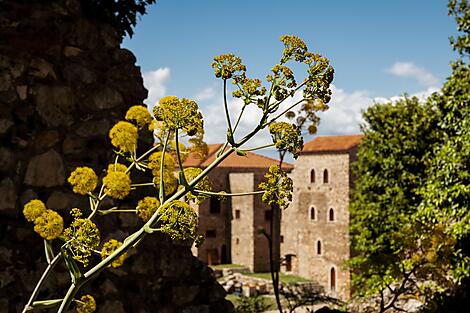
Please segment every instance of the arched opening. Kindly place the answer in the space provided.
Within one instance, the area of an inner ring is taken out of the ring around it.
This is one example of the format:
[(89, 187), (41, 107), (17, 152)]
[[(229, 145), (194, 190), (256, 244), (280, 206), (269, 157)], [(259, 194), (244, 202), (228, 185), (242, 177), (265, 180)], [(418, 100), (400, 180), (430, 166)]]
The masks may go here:
[(311, 183), (315, 183), (315, 171), (313, 168), (310, 173), (310, 181)]
[(329, 176), (328, 171), (326, 168), (323, 173), (323, 183), (329, 183)]
[(336, 273), (335, 268), (332, 267), (330, 271), (330, 289), (331, 291), (335, 291), (336, 287)]
[(320, 240), (318, 240), (317, 243), (317, 255), (321, 255), (322, 253), (322, 245)]
[(329, 221), (334, 221), (335, 219), (334, 212), (333, 208), (330, 208), (329, 213)]
[(310, 212), (310, 219), (312, 220), (316, 220), (316, 212), (314, 207), (311, 207)]

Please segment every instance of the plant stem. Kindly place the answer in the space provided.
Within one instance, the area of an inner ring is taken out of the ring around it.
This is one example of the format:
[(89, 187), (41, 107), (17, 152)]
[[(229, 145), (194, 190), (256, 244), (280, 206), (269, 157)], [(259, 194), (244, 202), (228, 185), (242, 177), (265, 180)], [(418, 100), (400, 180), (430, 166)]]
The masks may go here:
[(272, 144), (268, 144), (266, 145), (265, 145), (257, 147), (244, 149), (240, 149), (241, 151), (246, 152), (250, 151), (254, 151), (266, 148), (273, 147), (276, 145)]
[(38, 282), (35, 287), (29, 299), (22, 312), (24, 313), (27, 312), (31, 304), (32, 304), (36, 297), (42, 285), (52, 270), (57, 264), (61, 256), (61, 254), (57, 254), (48, 265), (44, 271)]
[(224, 85), (223, 87), (224, 91), (224, 105), (225, 113), (227, 121), (229, 132), (233, 138), (233, 132), (231, 124), (230, 116), (228, 108), (227, 98), (226, 87), (227, 83), (225, 78), (223, 81)]
[(71, 284), (61, 304), (57, 313), (62, 313), (67, 312), (67, 311), (75, 296), (81, 286), (81, 284), (76, 284), (78, 285)]
[(266, 192), (264, 191), (244, 192), (240, 193), (234, 193), (216, 192), (203, 191), (201, 190), (196, 189), (193, 191), (202, 194), (214, 196), (225, 196), (229, 197), (236, 196), (242, 196), (251, 195), (262, 194)]

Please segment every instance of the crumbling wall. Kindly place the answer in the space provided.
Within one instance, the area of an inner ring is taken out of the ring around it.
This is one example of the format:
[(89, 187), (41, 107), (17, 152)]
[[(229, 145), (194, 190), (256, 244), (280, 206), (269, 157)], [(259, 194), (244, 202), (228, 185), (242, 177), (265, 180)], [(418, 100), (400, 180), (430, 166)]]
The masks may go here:
[[(48, 207), (57, 210), (69, 223), (68, 212), (73, 207), (86, 207), (87, 199), (72, 194), (65, 180), (76, 166), (89, 166), (100, 172), (112, 158), (112, 149), (107, 138), (108, 131), (115, 122), (123, 117), (128, 107), (137, 104), (142, 104), (147, 95), (135, 57), (130, 51), (120, 48), (121, 39), (111, 26), (84, 17), (79, 0), (0, 0), (0, 264), (0, 312), (20, 312), (45, 267), (42, 239), (32, 231), (32, 225), (26, 222), (22, 214), (22, 205), (34, 198), (42, 199)], [(212, 276), (211, 271), (191, 255), (188, 243), (173, 243), (162, 237), (151, 236), (139, 248), (139, 253), (131, 256), (122, 268), (107, 270), (88, 286), (86, 291), (94, 295), (98, 303), (98, 312), (231, 312), (231, 305), (224, 300), (225, 293)], [(113, 238), (122, 239), (140, 223), (135, 217), (108, 216), (96, 222), (105, 230), (114, 229)], [(66, 274), (52, 277), (38, 297), (41, 299), (62, 297), (69, 279)], [(57, 271), (65, 273), (64, 266), (60, 265)], [(148, 134), (147, 145), (151, 144)]]

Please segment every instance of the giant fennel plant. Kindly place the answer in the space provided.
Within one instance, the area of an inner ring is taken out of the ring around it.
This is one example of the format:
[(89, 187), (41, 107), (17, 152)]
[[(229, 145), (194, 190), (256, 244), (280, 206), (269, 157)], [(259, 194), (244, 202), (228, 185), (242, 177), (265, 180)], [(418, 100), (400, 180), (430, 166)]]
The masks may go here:
[[(232, 153), (242, 156), (248, 151), (266, 147), (242, 148), (262, 129), (268, 128), (273, 138), (273, 147), (297, 156), (302, 147), (301, 133), (298, 125), (278, 121), (282, 116), (294, 117), (293, 108), (300, 107), (297, 113), (303, 124), (307, 120), (311, 122), (310, 130), (315, 129), (318, 122), (317, 111), (326, 109), (331, 95), (330, 87), (333, 77), (333, 70), (327, 58), (309, 51), (301, 39), (293, 35), (280, 37), (284, 47), (280, 62), (274, 66), (266, 78), (268, 86), (264, 87), (261, 80), (246, 77), (246, 68), (239, 57), (232, 54), (224, 54), (214, 58), (212, 65), (216, 77), (223, 81), (223, 106), (227, 122), (227, 136), (214, 161), (203, 170), (198, 168), (183, 168), (184, 159), (191, 153), (202, 156), (207, 152), (207, 146), (203, 141), (204, 132), (202, 115), (195, 101), (171, 96), (163, 97), (154, 108), (153, 115), (143, 106), (131, 106), (123, 120), (114, 125), (109, 132), (111, 143), (115, 148), (116, 156), (106, 169), (104, 177), (100, 177), (89, 167), (78, 167), (70, 174), (68, 181), (74, 192), (89, 198), (89, 208), (73, 208), (70, 212), (72, 219), (71, 225), (65, 225), (62, 216), (45, 206), (41, 200), (35, 199), (26, 204), (23, 211), (25, 218), (34, 224), (34, 231), (44, 240), (45, 254), (48, 264), (24, 307), (23, 313), (43, 308), (59, 307), (57, 312), (66, 312), (73, 303), (79, 313), (90, 313), (96, 311), (96, 303), (92, 295), (80, 295), (80, 288), (108, 267), (119, 267), (124, 263), (131, 249), (135, 249), (142, 240), (155, 233), (162, 233), (174, 240), (193, 240), (198, 245), (204, 238), (197, 234), (198, 216), (190, 202), (201, 202), (211, 196), (229, 197), (248, 194), (233, 194), (213, 190), (207, 174)], [(266, 175), (266, 179), (253, 194), (263, 194), (262, 200), (270, 205), (274, 204), (285, 209), (292, 197), (292, 181), (280, 167), (271, 167)], [(103, 242), (101, 233), (94, 221), (96, 216), (108, 214), (136, 214), (142, 221), (142, 225), (121, 242), (115, 239)], [(59, 262), (64, 262), (70, 274), (70, 286), (61, 299), (37, 299), (40, 289)], [(119, 207), (104, 209), (102, 203), (105, 198), (126, 199), (136, 188), (153, 186), (155, 191), (140, 200), (134, 209), (123, 209)], [(240, 136), (237, 129), (247, 106), (256, 105), (262, 113), (259, 123), (249, 132)], [(242, 109), (233, 124), (227, 99), (228, 85), (230, 81), (234, 86), (233, 96), (243, 101)], [(139, 132), (147, 129), (153, 131), (156, 140), (154, 145), (143, 154), (138, 155)], [(305, 65), (307, 69), (305, 77), (301, 83), (297, 83), (292, 70), (287, 66), (291, 61)], [(135, 170), (152, 172), (153, 180), (145, 183), (133, 183), (130, 173)], [(297, 93), (302, 94), (300, 101), (280, 106)], [(95, 254), (101, 257), (101, 261), (96, 262)]]

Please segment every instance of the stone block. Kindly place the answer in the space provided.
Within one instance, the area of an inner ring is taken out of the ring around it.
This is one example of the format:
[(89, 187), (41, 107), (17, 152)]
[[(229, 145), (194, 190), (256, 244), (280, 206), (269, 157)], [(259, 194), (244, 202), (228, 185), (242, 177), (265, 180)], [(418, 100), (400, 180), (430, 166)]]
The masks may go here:
[(36, 109), (39, 115), (46, 125), (54, 127), (63, 126), (69, 126), (74, 122), (75, 101), (75, 97), (69, 86), (54, 86), (40, 85), (34, 89), (34, 95), (36, 102)]
[(61, 156), (54, 150), (50, 150), (42, 154), (33, 157), (29, 162), (24, 180), (25, 184), (30, 186), (41, 187), (50, 187), (63, 185), (65, 182), (65, 172), (63, 162)]
[(0, 211), (3, 210), (10, 209), (14, 209), (16, 204), (17, 194), (15, 186), (11, 178), (4, 178), (0, 183)]

